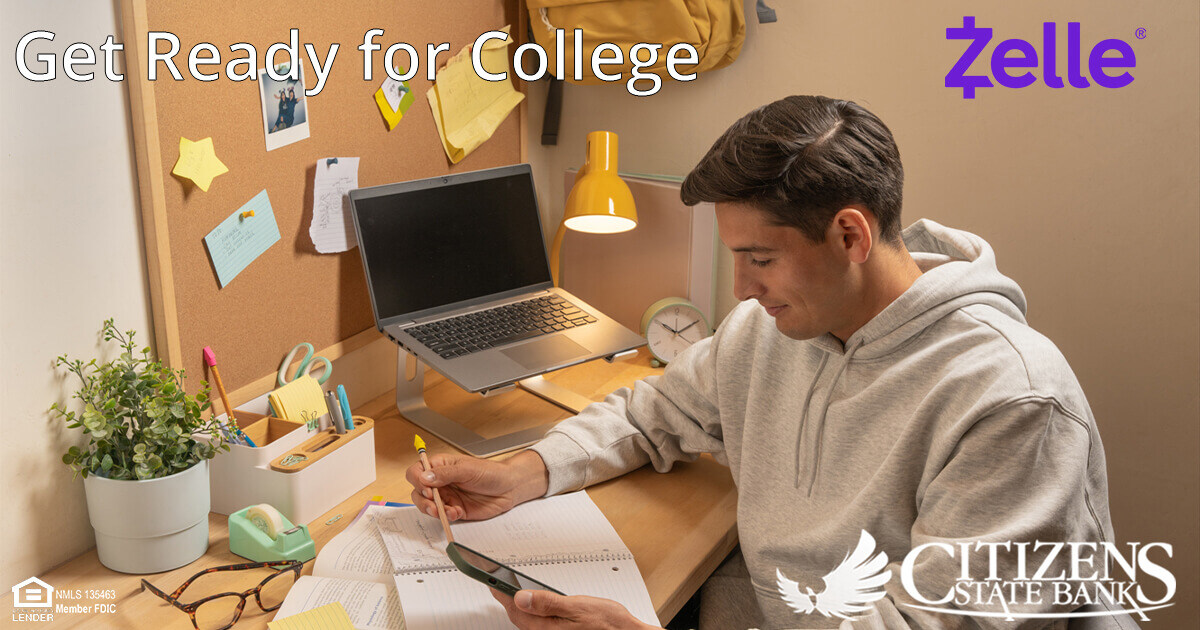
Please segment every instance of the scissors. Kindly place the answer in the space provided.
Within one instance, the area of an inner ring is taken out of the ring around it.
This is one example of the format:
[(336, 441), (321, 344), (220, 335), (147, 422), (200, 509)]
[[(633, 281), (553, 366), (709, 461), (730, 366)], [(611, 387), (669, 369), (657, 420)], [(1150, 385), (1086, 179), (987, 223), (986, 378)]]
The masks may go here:
[[(319, 384), (324, 384), (332, 374), (332, 364), (327, 358), (319, 356), (314, 358), (314, 348), (312, 344), (307, 342), (301, 342), (294, 347), (283, 360), (278, 375), (277, 384), (281, 387), (305, 375), (313, 376), (312, 372), (319, 367), (324, 368), (319, 378), (315, 377)], [(305, 354), (299, 365), (295, 375), (287, 379), (287, 369), (301, 349), (305, 349)]]

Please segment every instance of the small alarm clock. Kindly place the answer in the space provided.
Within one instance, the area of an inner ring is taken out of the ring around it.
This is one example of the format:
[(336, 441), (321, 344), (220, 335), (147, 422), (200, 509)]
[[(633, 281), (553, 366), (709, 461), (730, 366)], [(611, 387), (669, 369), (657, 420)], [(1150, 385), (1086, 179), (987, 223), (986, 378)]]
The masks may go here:
[(694, 304), (683, 298), (669, 297), (654, 302), (644, 313), (641, 324), (641, 331), (648, 343), (648, 348), (653, 356), (652, 364), (655, 368), (673, 360), (683, 351), (713, 333), (702, 311)]

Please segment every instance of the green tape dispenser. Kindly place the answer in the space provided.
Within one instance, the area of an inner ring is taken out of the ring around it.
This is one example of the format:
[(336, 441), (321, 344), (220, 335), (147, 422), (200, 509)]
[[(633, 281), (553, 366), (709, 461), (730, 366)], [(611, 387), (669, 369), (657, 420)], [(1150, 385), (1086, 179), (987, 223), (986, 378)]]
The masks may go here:
[(264, 503), (243, 508), (228, 517), (230, 552), (256, 562), (287, 560), (308, 561), (316, 557), (315, 545), (305, 525), (295, 526), (274, 507)]

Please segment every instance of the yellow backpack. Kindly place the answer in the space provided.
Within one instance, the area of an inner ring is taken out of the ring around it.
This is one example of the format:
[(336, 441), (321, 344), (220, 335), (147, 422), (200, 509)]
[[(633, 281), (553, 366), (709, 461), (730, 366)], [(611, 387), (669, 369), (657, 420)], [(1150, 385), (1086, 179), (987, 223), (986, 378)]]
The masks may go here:
[[(644, 73), (652, 73), (667, 78), (666, 63), (668, 52), (675, 43), (691, 44), (699, 54), (698, 65), (679, 65), (677, 72), (687, 74), (720, 68), (730, 64), (737, 58), (745, 37), (743, 6), (741, 0), (527, 0), (530, 16), (530, 29), (536, 42), (548, 53), (548, 74), (557, 74), (558, 56), (555, 30), (564, 30), (564, 75), (558, 78), (575, 83), (596, 84), (605, 83), (592, 73), (592, 51), (603, 42), (613, 43), (620, 48), (622, 63), (603, 66), (602, 72), (612, 75), (619, 74), (628, 79), (633, 68), (629, 50), (637, 43), (662, 44), (655, 63), (638, 69)], [(582, 72), (578, 81), (575, 75), (575, 29), (581, 29)], [(639, 56), (643, 62), (650, 58), (646, 51)], [(603, 58), (613, 58), (613, 53), (608, 51)]]

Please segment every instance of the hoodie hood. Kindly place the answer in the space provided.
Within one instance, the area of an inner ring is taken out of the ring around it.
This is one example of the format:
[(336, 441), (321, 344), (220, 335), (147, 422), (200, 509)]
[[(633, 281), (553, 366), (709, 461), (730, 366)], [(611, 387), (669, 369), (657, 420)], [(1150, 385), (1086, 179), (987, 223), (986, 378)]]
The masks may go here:
[(827, 352), (844, 355), (850, 348), (857, 348), (855, 354), (862, 359), (878, 358), (895, 350), (934, 321), (951, 312), (972, 304), (985, 304), (993, 307), (1024, 325), (1027, 306), (1024, 294), (1016, 282), (1000, 273), (996, 264), (995, 253), (986, 241), (971, 233), (946, 227), (932, 220), (922, 219), (903, 230), (902, 236), (905, 246), (923, 273), (909, 289), (850, 337), (845, 344), (829, 333), (810, 341)]
[[(1020, 286), (997, 270), (994, 251), (988, 243), (974, 234), (946, 227), (927, 219), (921, 219), (901, 233), (905, 246), (923, 273), (910, 288), (846, 340), (845, 344), (829, 333), (809, 341), (825, 352), (810, 384), (796, 438), (795, 471), (796, 488), (805, 488), (810, 497), (819, 475), (826, 417), (833, 392), (854, 357), (866, 360), (882, 357), (904, 346), (907, 341), (947, 314), (974, 304), (989, 305), (1020, 323), (1025, 325), (1026, 301)], [(832, 359), (834, 375), (815, 413), (815, 439), (809, 440), (813, 447), (806, 458), (802, 446), (809, 423), (810, 404), (822, 375)], [(807, 461), (807, 475), (802, 475), (802, 464)]]

